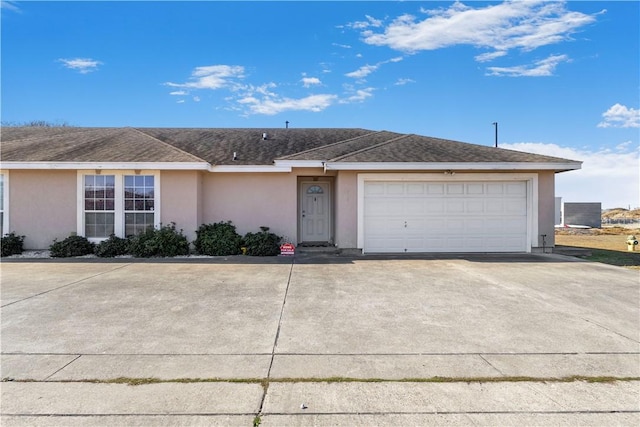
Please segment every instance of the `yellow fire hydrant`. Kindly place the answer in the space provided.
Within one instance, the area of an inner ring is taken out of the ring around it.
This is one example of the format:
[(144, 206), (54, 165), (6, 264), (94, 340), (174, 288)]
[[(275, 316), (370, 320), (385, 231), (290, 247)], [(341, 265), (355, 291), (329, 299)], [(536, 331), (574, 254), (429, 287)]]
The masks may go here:
[(628, 247), (628, 251), (635, 251), (636, 246), (638, 245), (638, 241), (635, 235), (629, 235), (627, 238), (626, 243)]

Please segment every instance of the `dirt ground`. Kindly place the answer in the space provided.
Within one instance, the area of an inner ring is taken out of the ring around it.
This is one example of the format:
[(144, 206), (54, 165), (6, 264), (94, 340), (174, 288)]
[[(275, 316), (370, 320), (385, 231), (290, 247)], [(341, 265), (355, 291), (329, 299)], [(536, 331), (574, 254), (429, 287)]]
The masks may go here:
[[(569, 246), (599, 249), (627, 252), (626, 238), (630, 235), (634, 235), (640, 240), (640, 229), (631, 229), (619, 227), (610, 227), (599, 229), (556, 229), (555, 238), (556, 245)], [(636, 252), (640, 253), (640, 245), (636, 247)]]

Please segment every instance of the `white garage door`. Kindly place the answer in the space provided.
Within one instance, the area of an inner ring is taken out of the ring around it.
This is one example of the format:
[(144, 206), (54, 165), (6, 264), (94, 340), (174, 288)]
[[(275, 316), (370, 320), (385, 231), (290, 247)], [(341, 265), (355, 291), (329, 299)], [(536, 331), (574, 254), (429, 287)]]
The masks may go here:
[(394, 182), (364, 181), (364, 252), (523, 252), (527, 250), (527, 183), (523, 181), (497, 182)]

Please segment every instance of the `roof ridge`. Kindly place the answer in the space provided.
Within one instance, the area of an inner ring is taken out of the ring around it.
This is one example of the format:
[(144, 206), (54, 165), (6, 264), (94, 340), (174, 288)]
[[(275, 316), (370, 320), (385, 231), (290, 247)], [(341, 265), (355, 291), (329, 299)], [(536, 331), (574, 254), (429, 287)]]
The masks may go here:
[(131, 129), (145, 136), (154, 140), (175, 151), (188, 156), (202, 162), (209, 164), (209, 162), (193, 154), (176, 147), (155, 137), (155, 136), (149, 134), (137, 128), (131, 127), (127, 127), (127, 128)]
[(377, 131), (369, 132), (365, 134), (343, 140), (329, 144), (305, 150), (288, 155), (284, 157), (279, 158), (278, 160), (285, 160), (291, 157), (301, 155), (299, 154), (304, 154), (308, 153), (329, 147), (331, 147), (349, 142), (368, 136), (375, 134), (383, 133), (388, 131), (380, 130), (382, 131)]
[(415, 134), (404, 134), (397, 137), (389, 140), (358, 150), (352, 152), (347, 154), (330, 159), (330, 161), (338, 161), (344, 158), (370, 150), (396, 141), (413, 135)]
[[(68, 126), (69, 129), (76, 129), (75, 132), (78, 133), (85, 133), (93, 131), (99, 129), (120, 129), (118, 128), (98, 128), (78, 127)], [(33, 140), (41, 137), (41, 135), (35, 135), (30, 137), (24, 138), (15, 139), (7, 141), (2, 140), (0, 131), (0, 141), (5, 142), (21, 141), (28, 140)], [(65, 132), (62, 132), (50, 137), (64, 136)], [(24, 128), (27, 126), (23, 126), (20, 128)]]

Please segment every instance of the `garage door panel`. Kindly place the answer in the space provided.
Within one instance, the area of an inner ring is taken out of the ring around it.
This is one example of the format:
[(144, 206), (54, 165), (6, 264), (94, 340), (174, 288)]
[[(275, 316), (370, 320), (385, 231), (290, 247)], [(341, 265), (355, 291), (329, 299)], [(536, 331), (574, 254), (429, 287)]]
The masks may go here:
[(426, 186), (426, 191), (427, 195), (432, 196), (440, 196), (445, 194), (445, 184), (441, 183), (427, 183)]
[(370, 240), (369, 245), (370, 245), (368, 251), (371, 252), (405, 252), (405, 248), (404, 239), (400, 238), (395, 238), (378, 239), (374, 238)]
[(401, 196), (405, 195), (405, 184), (403, 183), (393, 183), (391, 184), (387, 184), (385, 190), (387, 195), (392, 196), (396, 196), (400, 195)]
[(465, 233), (475, 235), (481, 235), (485, 233), (485, 220), (481, 219), (470, 219), (465, 222)]
[(365, 182), (364, 201), (364, 252), (519, 252), (527, 250), (527, 182), (501, 182)]
[(485, 212), (485, 204), (484, 200), (480, 199), (473, 199), (475, 200), (470, 200), (466, 202), (466, 213), (475, 214), (480, 214)]
[(406, 185), (406, 189), (407, 195), (412, 195), (414, 196), (419, 195), (421, 196), (425, 194), (425, 184), (423, 183), (407, 183)]
[(365, 196), (382, 195), (386, 194), (385, 193), (385, 184), (383, 183), (374, 182), (370, 182), (365, 186), (364, 191)]
[(390, 214), (387, 208), (392, 204), (385, 198), (381, 199), (365, 199), (364, 205), (364, 209), (367, 217), (384, 217)]
[(433, 236), (429, 236), (424, 238), (425, 246), (425, 252), (443, 251), (441, 250), (446, 244), (446, 236), (438, 237)]
[(456, 183), (457, 184), (446, 184), (446, 194), (449, 195), (463, 195), (464, 193), (464, 184), (460, 184)]
[(440, 214), (444, 214), (446, 211), (445, 203), (444, 200), (430, 200), (430, 199), (426, 201), (426, 215)]
[(504, 193), (504, 184), (502, 183), (487, 183), (486, 186), (486, 194), (489, 196), (502, 196)]
[(409, 216), (414, 215), (426, 215), (425, 204), (425, 200), (418, 198), (415, 199), (409, 199), (404, 202), (404, 213)]
[(447, 219), (445, 222), (445, 227), (444, 227), (448, 234), (456, 233), (460, 233), (460, 231), (464, 229), (464, 219), (453, 218), (451, 219)]
[(471, 184), (466, 184), (466, 194), (471, 195), (483, 195), (485, 192), (485, 184), (481, 183), (469, 183)]
[(504, 192), (508, 195), (513, 196), (518, 196), (525, 197), (526, 195), (526, 183), (522, 182), (516, 182), (512, 183), (506, 183), (505, 186), (506, 191)]
[(526, 204), (526, 200), (513, 200), (507, 199), (504, 204), (504, 213), (509, 214), (514, 214), (519, 215), (526, 214), (527, 208)]
[(446, 213), (449, 214), (463, 214), (465, 211), (465, 204), (463, 200), (456, 199), (454, 200), (447, 200), (446, 203)]
[(403, 231), (404, 227), (404, 221), (399, 219), (375, 218), (370, 218), (365, 221), (365, 226), (369, 231), (370, 236), (384, 236), (397, 234)]
[(501, 214), (503, 213), (505, 208), (504, 205), (504, 201), (500, 199), (489, 199), (485, 200), (485, 212), (489, 214)]

